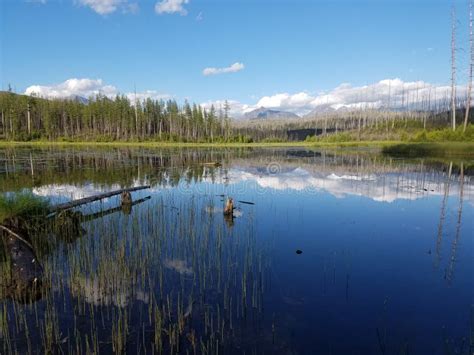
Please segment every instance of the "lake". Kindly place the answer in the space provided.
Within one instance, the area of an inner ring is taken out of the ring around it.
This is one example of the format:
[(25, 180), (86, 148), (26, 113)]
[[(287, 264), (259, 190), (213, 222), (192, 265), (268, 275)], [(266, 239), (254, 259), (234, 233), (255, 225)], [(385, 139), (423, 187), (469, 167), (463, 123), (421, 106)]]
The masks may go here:
[[(177, 353), (360, 354), (471, 354), (474, 350), (474, 163), (473, 159), (414, 159), (392, 158), (367, 149), (354, 151), (293, 148), (184, 148), (180, 149), (56, 147), (32, 148), (0, 148), (0, 189), (4, 192), (29, 190), (55, 204), (127, 187), (151, 185), (146, 189), (131, 193), (135, 205), (121, 207), (119, 196), (84, 205), (43, 223), (36, 233), (31, 233), (31, 249), (44, 272), (41, 287), (28, 299), (17, 299), (8, 292), (9, 276), (14, 267), (6, 250), (0, 243), (0, 354), (79, 353)], [(224, 204), (230, 196), (234, 202), (234, 216), (223, 216)]]

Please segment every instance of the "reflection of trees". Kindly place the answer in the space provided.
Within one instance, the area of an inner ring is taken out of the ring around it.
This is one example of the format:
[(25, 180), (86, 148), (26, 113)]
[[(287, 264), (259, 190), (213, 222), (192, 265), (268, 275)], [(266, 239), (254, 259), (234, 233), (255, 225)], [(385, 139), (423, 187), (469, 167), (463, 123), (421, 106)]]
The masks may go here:
[[(368, 153), (347, 154), (301, 149), (247, 149), (157, 149), (135, 148), (94, 148), (32, 149), (21, 148), (13, 150), (1, 148), (0, 155), (4, 162), (0, 169), (0, 188), (4, 191), (16, 190), (54, 184), (82, 185), (86, 183), (108, 186), (115, 184), (122, 186), (131, 186), (135, 184), (153, 184), (175, 186), (181, 181), (187, 182), (200, 181), (204, 178), (214, 179), (224, 173), (226, 166), (232, 165), (244, 168), (255, 168), (264, 172), (270, 162), (278, 163), (283, 169), (302, 168), (311, 172), (366, 174), (376, 173), (380, 174), (417, 172), (425, 174), (438, 173), (442, 170), (444, 164), (434, 161), (403, 161)], [(209, 162), (222, 162), (225, 168), (204, 164)], [(465, 167), (465, 174), (469, 176), (469, 167)]]
[(446, 278), (449, 282), (452, 280), (454, 272), (454, 266), (455, 264), (457, 251), (460, 235), (462, 216), (463, 205), (464, 189), (464, 170), (463, 165), (461, 162), (460, 175), (460, 188), (459, 201), (458, 214), (456, 224), (456, 232), (452, 244), (451, 251), (451, 255), (449, 260), (449, 264), (446, 271)]
[(163, 149), (159, 150), (136, 148), (102, 148), (89, 149), (85, 148), (77, 149), (73, 148), (55, 149), (26, 149), (20, 148), (15, 150), (5, 149), (0, 149), (0, 157), (4, 162), (0, 169), (0, 188), (4, 191), (16, 190), (51, 184), (82, 184), (89, 182), (102, 185), (119, 184), (123, 186), (129, 186), (138, 182), (142, 184), (146, 183), (176, 185), (180, 179), (185, 177), (187, 181), (199, 181), (205, 173), (213, 174), (218, 170), (212, 166), (204, 166), (204, 163), (211, 161), (228, 162), (231, 157), (247, 155), (250, 151), (244, 151), (240, 149), (222, 149), (218, 150), (208, 149), (193, 150), (189, 149)]
[(452, 161), (449, 166), (448, 175), (444, 184), (444, 192), (441, 207), (440, 217), (439, 220), (437, 236), (436, 247), (436, 257), (435, 266), (438, 267), (440, 262), (441, 254), (441, 248), (443, 232), (443, 227), (446, 215), (446, 206), (449, 193), (451, 175), (452, 173)]
[[(442, 202), (436, 244), (436, 264), (439, 264), (448, 195), (452, 193), (451, 176), (459, 164), (450, 162), (448, 170), (443, 162), (423, 160), (399, 160), (371, 153), (342, 153), (295, 148), (245, 149), (158, 149), (136, 148), (82, 148), (68, 148), (0, 149), (0, 155), (4, 162), (0, 169), (0, 187), (4, 190), (13, 190), (29, 187), (53, 184), (76, 184), (80, 186), (89, 183), (108, 186), (112, 185), (129, 186), (139, 184), (150, 184), (164, 186), (175, 186), (181, 182), (188, 183), (204, 181), (217, 181), (229, 183), (227, 176), (229, 167), (238, 167), (257, 176), (272, 175), (266, 170), (270, 161), (282, 168), (276, 175), (300, 168), (324, 179), (330, 174), (349, 177), (336, 187), (344, 186), (348, 191), (384, 200), (390, 193), (407, 197), (417, 194), (425, 194), (442, 192)], [(45, 234), (47, 242), (37, 243), (38, 238), (33, 238), (34, 251), (40, 256), (49, 254), (62, 243), (72, 242), (82, 235), (81, 222), (102, 216), (108, 212), (100, 212), (88, 216), (69, 212), (57, 218), (53, 229), (43, 228), (41, 233)], [(464, 180), (473, 169), (461, 163), (462, 183), (460, 194), (464, 196)], [(381, 177), (375, 180), (350, 178), (371, 176), (374, 174)], [(233, 227), (232, 217), (225, 220), (228, 227)], [(5, 260), (5, 249), (0, 248), (0, 257)], [(219, 162), (223, 164), (221, 168), (209, 162)], [(122, 208), (110, 209), (111, 214)], [(453, 252), (457, 247), (457, 242), (453, 242)], [(345, 190), (337, 189), (340, 193)]]

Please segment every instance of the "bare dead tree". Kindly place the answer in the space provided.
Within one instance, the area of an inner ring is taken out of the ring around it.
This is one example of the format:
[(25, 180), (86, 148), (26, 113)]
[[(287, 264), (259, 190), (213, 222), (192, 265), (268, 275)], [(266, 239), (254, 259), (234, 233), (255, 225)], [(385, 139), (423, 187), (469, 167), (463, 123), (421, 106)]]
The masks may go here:
[(473, 2), (474, 1), (470, 0), (469, 7), (469, 29), (470, 29), (469, 33), (470, 51), (469, 74), (467, 94), (467, 100), (465, 116), (464, 120), (463, 133), (466, 130), (469, 117), (471, 101), (472, 84), (473, 76), (474, 51), (473, 44), (473, 17), (472, 12)]
[(452, 71), (451, 76), (451, 106), (452, 124), (453, 132), (456, 128), (456, 85), (456, 62), (455, 64), (456, 58), (456, 16), (454, 0), (453, 0), (452, 5), (452, 10), (451, 17), (452, 25), (451, 48), (451, 67)]
[(134, 105), (135, 123), (135, 133), (137, 137), (138, 135), (138, 110), (137, 106), (138, 104), (136, 91), (136, 87), (134, 84)]
[(30, 105), (28, 101), (27, 106), (27, 130), (29, 135), (31, 135), (31, 118)]

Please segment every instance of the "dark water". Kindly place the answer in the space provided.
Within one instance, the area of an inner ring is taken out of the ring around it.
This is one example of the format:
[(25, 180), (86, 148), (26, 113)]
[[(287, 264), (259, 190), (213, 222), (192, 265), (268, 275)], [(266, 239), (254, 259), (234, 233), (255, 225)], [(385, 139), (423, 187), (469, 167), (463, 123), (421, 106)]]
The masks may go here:
[[(474, 160), (394, 159), (369, 152), (350, 153), (295, 149), (197, 149), (169, 150), (137, 149), (28, 149), (0, 150), (0, 190), (8, 191), (30, 190), (57, 203), (126, 187), (149, 184), (152, 188), (131, 194), (138, 203), (130, 209), (121, 209), (118, 196), (77, 209), (76, 228), (43, 227), (30, 241), (45, 275), (38, 299), (21, 302), (8, 292), (8, 276), (12, 266), (4, 249), (1, 253), (0, 353), (226, 353), (311, 354), (471, 354), (474, 350)], [(236, 207), (233, 218), (223, 218), (224, 199), (232, 196)]]

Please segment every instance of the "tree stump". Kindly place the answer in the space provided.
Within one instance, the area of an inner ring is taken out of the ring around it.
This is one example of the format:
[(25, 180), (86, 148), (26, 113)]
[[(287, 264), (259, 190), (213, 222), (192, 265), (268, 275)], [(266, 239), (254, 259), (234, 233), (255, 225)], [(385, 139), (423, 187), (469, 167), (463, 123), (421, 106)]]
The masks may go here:
[(234, 206), (233, 204), (233, 200), (232, 198), (228, 198), (224, 209), (224, 215), (233, 215)]
[(131, 205), (132, 203), (132, 197), (130, 192), (129, 191), (125, 191), (121, 193), (121, 202), (122, 206), (125, 205)]

